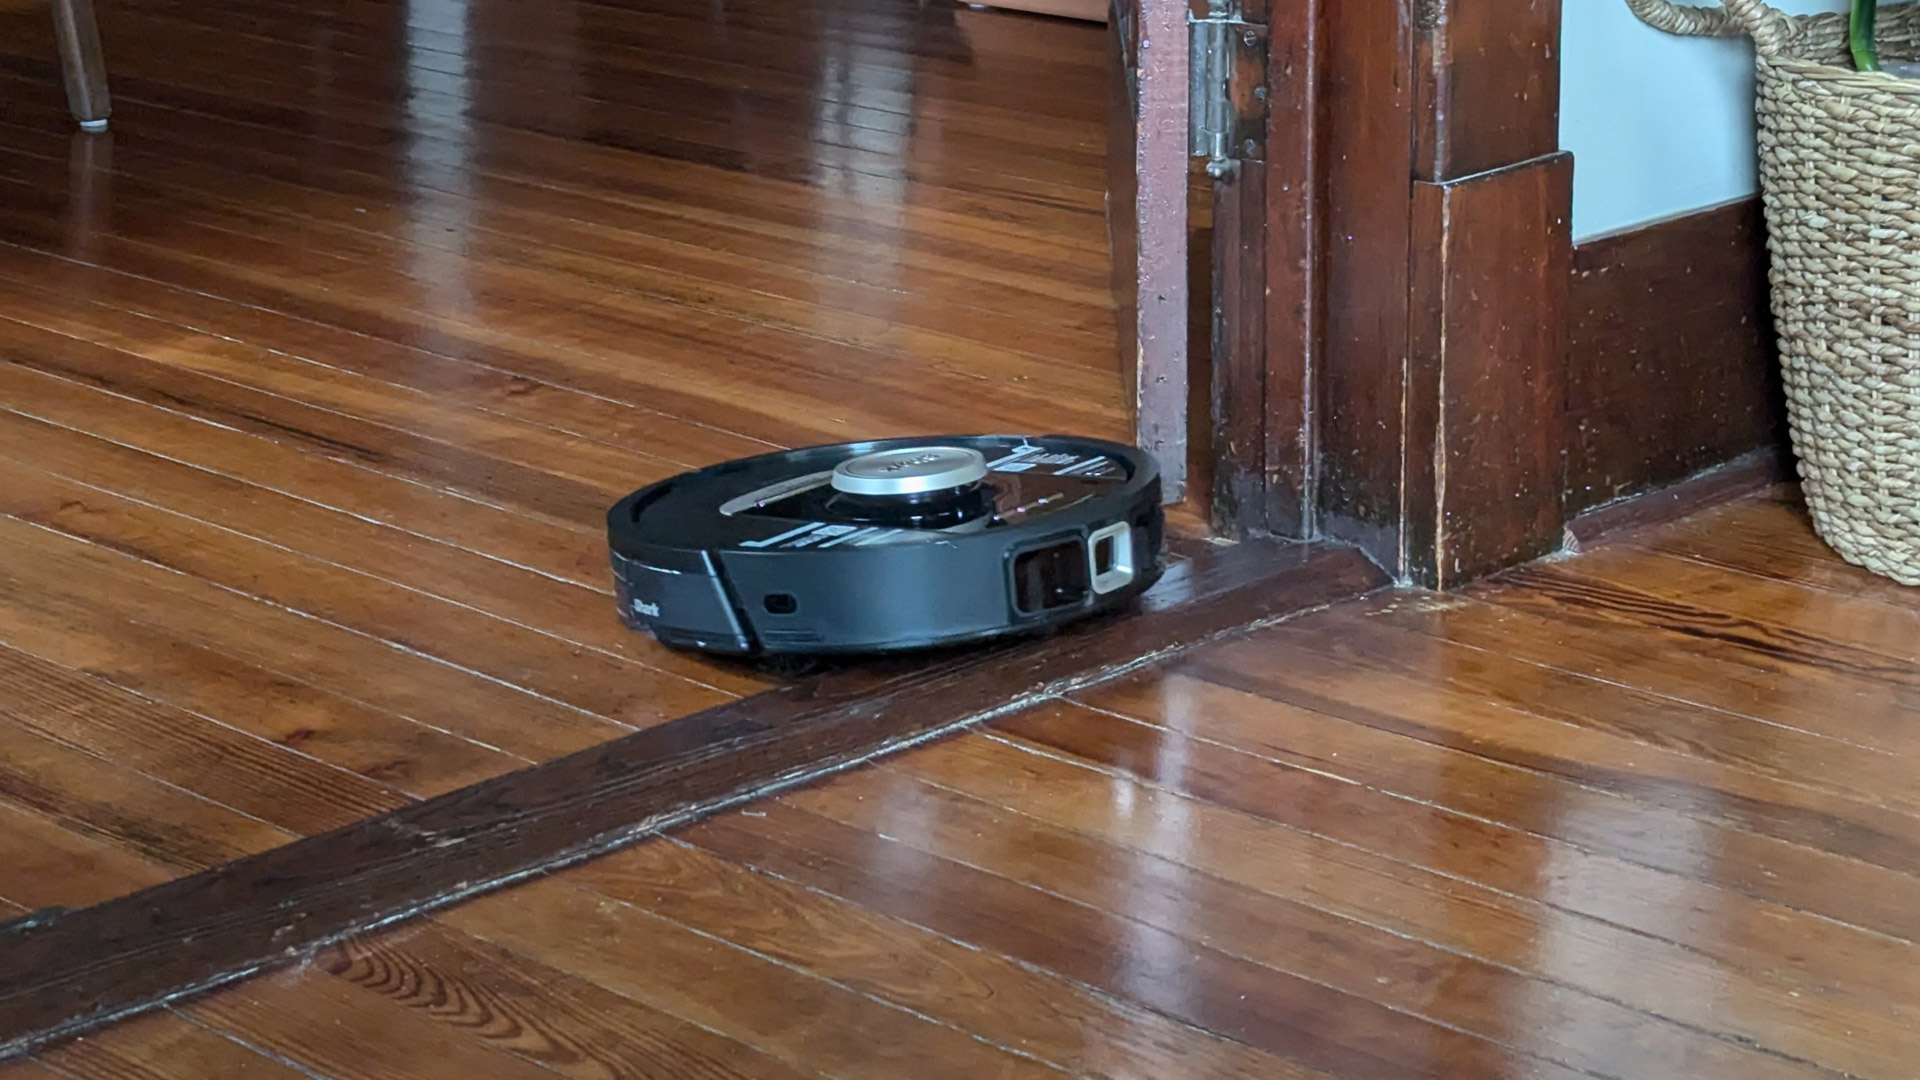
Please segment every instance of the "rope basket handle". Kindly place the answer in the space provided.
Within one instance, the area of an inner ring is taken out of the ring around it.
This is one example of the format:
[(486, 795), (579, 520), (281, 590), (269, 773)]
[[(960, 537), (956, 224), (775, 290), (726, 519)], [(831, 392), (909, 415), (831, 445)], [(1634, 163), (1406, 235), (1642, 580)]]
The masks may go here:
[(1626, 0), (1627, 6), (1644, 22), (1657, 29), (1683, 36), (1731, 37), (1744, 33), (1752, 37), (1758, 51), (1772, 56), (1785, 47), (1794, 35), (1795, 25), (1792, 17), (1770, 6), (1763, 0), (1721, 0), (1722, 7), (1693, 7), (1674, 3), (1670, 0)]

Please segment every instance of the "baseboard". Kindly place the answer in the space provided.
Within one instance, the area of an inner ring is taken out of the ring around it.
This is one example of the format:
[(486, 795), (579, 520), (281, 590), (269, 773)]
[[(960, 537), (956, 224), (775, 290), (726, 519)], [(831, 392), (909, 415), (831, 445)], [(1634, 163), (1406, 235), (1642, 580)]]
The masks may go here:
[(1792, 480), (1793, 468), (1790, 455), (1783, 448), (1767, 446), (1668, 486), (1615, 500), (1580, 514), (1567, 524), (1565, 550), (1576, 553), (1648, 528), (1676, 521), (1707, 508)]
[(1566, 399), (1568, 440), (1563, 497), (1567, 516), (1643, 492), (1653, 491), (1753, 451), (1785, 445), (1786, 429), (1768, 292), (1766, 230), (1759, 200), (1745, 199), (1593, 240), (1576, 247), (1570, 302)]

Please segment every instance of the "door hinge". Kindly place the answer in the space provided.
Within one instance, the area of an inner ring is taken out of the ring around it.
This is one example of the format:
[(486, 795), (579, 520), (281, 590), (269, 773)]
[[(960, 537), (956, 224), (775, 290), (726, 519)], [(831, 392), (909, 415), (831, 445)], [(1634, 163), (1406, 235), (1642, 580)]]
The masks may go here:
[(1191, 37), (1190, 70), (1190, 152), (1207, 159), (1206, 172), (1218, 180), (1231, 174), (1239, 161), (1258, 160), (1264, 152), (1267, 88), (1268, 26), (1246, 21), (1239, 0), (1207, 0), (1207, 15), (1188, 14)]

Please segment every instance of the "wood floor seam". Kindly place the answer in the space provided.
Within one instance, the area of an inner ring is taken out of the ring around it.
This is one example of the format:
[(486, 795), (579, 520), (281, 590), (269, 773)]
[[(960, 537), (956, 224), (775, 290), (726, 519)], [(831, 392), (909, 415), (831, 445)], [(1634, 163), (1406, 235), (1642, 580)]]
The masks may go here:
[[(1686, 1020), (1650, 1011), (1632, 1002), (1598, 993), (1593, 989), (1550, 979), (1538, 974), (1428, 939), (1410, 937), (1425, 947), (1477, 963), (1484, 963), (1499, 967), (1522, 979), (1549, 982), (1563, 991), (1586, 997), (1591, 997), (1650, 1020), (1743, 1049), (1772, 1053), (1741, 1037), (1732, 1037)], [(1398, 937), (1410, 936), (1391, 927), (1362, 921), (1349, 914), (1323, 908), (1325, 914), (1376, 932)], [(1299, 973), (1272, 967), (1265, 961), (1239, 953), (1234, 953), (1242, 961), (1278, 971), (1295, 978), (1310, 978)], [(944, 787), (934, 780), (916, 777), (921, 782), (950, 792), (963, 798), (978, 798), (967, 793)], [(1197, 874), (1225, 881), (1208, 868), (1186, 864)], [(1078, 905), (1085, 903), (1067, 895), (1051, 893), (1065, 902)], [(1027, 816), (1027, 812), (1018, 808), (1001, 808), (1019, 816)], [(1801, 1061), (1788, 1055), (1778, 1055), (1787, 1060)], [(984, 867), (975, 867), (986, 873), (996, 873)], [(892, 767), (882, 762), (881, 768), (891, 771)], [(1420, 1016), (1413, 1012), (1406, 1012), (1410, 1016)]]
[[(1838, 735), (1790, 726), (1777, 720), (1740, 712), (1707, 702), (1701, 702), (1637, 686), (1633, 682), (1609, 680), (1594, 674), (1566, 667), (1557, 667), (1526, 658), (1516, 657), (1519, 662), (1563, 673), (1574, 678), (1617, 687), (1624, 691), (1662, 698), (1692, 708), (1699, 709), (1747, 722), (1776, 728), (1813, 738), (1829, 741), (1857, 750), (1892, 757), (1892, 752), (1866, 744), (1855, 742)], [(1459, 603), (1497, 605), (1480, 598), (1461, 598)], [(1485, 653), (1492, 651), (1472, 643), (1460, 643), (1462, 647)]]
[[(1567, 845), (1579, 851), (1627, 862), (1659, 873), (1676, 873), (1670, 867), (1624, 850), (1611, 850), (1593, 845), (1590, 841), (1561, 836), (1480, 813), (1465, 811), (1344, 775), (1333, 762), (1320, 766), (1273, 757), (1261, 751), (1191, 731), (1182, 731), (1182, 738), (1247, 755), (1282, 768), (1318, 773), (1338, 781), (1369, 787), (1391, 797), (1405, 799), (1416, 805), (1438, 810)], [(1694, 879), (1711, 888), (1736, 893), (1767, 904), (1885, 940), (1910, 945), (1920, 945), (1920, 934), (1910, 938), (1881, 928), (1849, 922), (1806, 906), (1764, 897), (1724, 882), (1702, 877)], [(1606, 788), (1586, 785), (1578, 780), (1529, 766), (1484, 758), (1490, 765), (1527, 771), (1543, 779), (1578, 786), (1598, 796), (1632, 804), (1632, 797)], [(1075, 699), (1060, 699), (1101, 714), (1131, 723), (1151, 726), (1151, 722), (1123, 711)], [(1360, 726), (1352, 720), (1330, 713), (1316, 713), (1331, 723)], [(1821, 850), (1789, 841), (1781, 841), (1810, 852)], [(1393, 738), (1412, 738), (1395, 733), (1380, 732)], [(1434, 746), (1434, 750), (1454, 752), (1452, 747)], [(1765, 834), (1751, 833), (1756, 837), (1765, 838)]]
[[(434, 355), (440, 363), (474, 367), (508, 377), (527, 380), (531, 383), (566, 393), (579, 395), (622, 408), (630, 409), (641, 415), (671, 419), (667, 414), (649, 411), (644, 404), (623, 400), (576, 387), (541, 380), (533, 376), (464, 359)], [(155, 280), (74, 261), (72, 265), (162, 288), (172, 288)], [(315, 322), (306, 322), (311, 326), (331, 333), (346, 334), (367, 341), (398, 348), (369, 335)], [(204, 294), (188, 294), (207, 301), (239, 307), (248, 306), (241, 302)], [(16, 248), (20, 253), (59, 260), (63, 257), (25, 248)], [(750, 438), (721, 428), (707, 428), (717, 433), (744, 439)], [(262, 308), (249, 308), (279, 318), (298, 318), (274, 313)], [(193, 334), (203, 332), (176, 323)], [(769, 450), (774, 448), (772, 444), (761, 442), (759, 446)], [(355, 374), (359, 373), (348, 368), (337, 368)], [(0, 237), (0, 246), (7, 242)]]
[(1051, 1071), (1067, 1075), (1080, 1075), (1058, 1063), (993, 1038), (989, 1035), (970, 1030), (881, 995), (864, 990), (768, 953), (745, 946), (723, 937), (657, 914), (624, 899), (581, 885), (569, 884), (569, 887), (624, 907), (646, 918), (667, 922), (690, 934), (729, 949), (735, 949), (762, 962), (774, 965), (807, 979), (818, 981), (926, 1023), (963, 1035), (999, 1052), (1033, 1061)]
[[(670, 672), (612, 649), (570, 638), (565, 635), (419, 586), (385, 577), (284, 545), (267, 538), (177, 511), (170, 507), (142, 500), (133, 494), (95, 485), (82, 478), (43, 468), (45, 474), (106, 495), (226, 533), (252, 543), (258, 543), (297, 558), (332, 568), (346, 574), (379, 582), (469, 611), (476, 615), (550, 638), (568, 645), (636, 664), (643, 669), (681, 679), (720, 693), (731, 693), (717, 686)], [(181, 568), (154, 563), (203, 580), (210, 580)], [(32, 463), (0, 453), (0, 459), (30, 466)], [(62, 530), (64, 535), (85, 543), (87, 538)], [(243, 594), (264, 602), (264, 598), (251, 594)], [(9, 514), (12, 520), (22, 520)]]
[[(1421, 871), (1450, 877), (1473, 889), (1482, 889), (1525, 905), (1537, 904), (1562, 913), (1562, 918), (1593, 921), (1638, 936), (1699, 952), (1716, 963), (1731, 967), (1753, 964), (1745, 954), (1751, 950), (1723, 945), (1714, 950), (1694, 945), (1673, 932), (1662, 934), (1636, 922), (1608, 915), (1569, 900), (1529, 897), (1486, 876), (1453, 871), (1438, 865), (1411, 861), (1404, 852), (1390, 851), (1378, 843), (1369, 844), (1331, 829), (1314, 830), (1297, 821), (1274, 816), (1251, 800), (1230, 802), (1200, 791), (1198, 784), (1169, 785), (1157, 777), (1113, 772), (1106, 764), (1069, 753), (1064, 758), (1056, 748), (1007, 733), (988, 732), (983, 735), (1021, 752), (1039, 753), (1075, 768), (1084, 768), (1115, 775), (1119, 781), (1149, 786), (1181, 799), (1212, 806), (1230, 814), (1243, 815), (1282, 829), (1295, 830)], [(1539, 836), (1536, 841), (1546, 848), (1576, 852), (1593, 861), (1616, 864), (1612, 877), (1632, 861), (1594, 853), (1556, 838)], [(1785, 978), (1823, 992), (1834, 992), (1836, 980), (1832, 974), (1799, 969)], [(1792, 913), (1792, 907), (1752, 899), (1727, 891), (1729, 908), (1744, 902), (1757, 905), (1760, 915)], [(1489, 822), (1491, 830), (1516, 836), (1530, 835), (1518, 827)], [(1654, 892), (1658, 881), (1623, 882), (1623, 887)], [(1662, 869), (1647, 868), (1655, 879), (1685, 880)], [(1465, 817), (1445, 808), (1435, 807), (1428, 811), (1442, 817)], [(1906, 944), (1878, 935), (1872, 935), (1905, 952)], [(1840, 923), (1835, 927), (1845, 934), (1862, 933)], [(1721, 893), (1716, 885), (1706, 882), (1702, 887)], [(1505, 847), (1496, 839), (1490, 846)], [(1770, 970), (1763, 973), (1771, 977), (1778, 973)]]
[[(619, 719), (563, 700), (451, 659), (418, 649), (405, 643), (391, 640), (352, 625), (287, 606), (224, 584), (195, 575), (147, 557), (102, 544), (0, 512), (0, 519), (26, 527), (45, 530), (72, 542), (101, 550), (199, 583), (240, 599), (263, 604), (285, 612), (376, 643), (384, 647), (411, 654), (465, 676), (479, 679), (528, 696), (550, 706), (592, 717), (628, 731), (638, 730), (635, 725)], [(701, 684), (689, 683), (722, 694), (727, 693)]]

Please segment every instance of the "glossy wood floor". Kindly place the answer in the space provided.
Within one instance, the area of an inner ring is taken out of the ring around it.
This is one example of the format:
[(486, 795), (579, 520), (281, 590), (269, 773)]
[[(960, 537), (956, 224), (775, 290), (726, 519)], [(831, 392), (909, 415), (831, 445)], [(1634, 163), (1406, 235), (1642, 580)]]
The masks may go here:
[(682, 468), (787, 445), (926, 431), (1045, 429), (1123, 435), (1103, 219), (1101, 29), (911, 0), (117, 0), (99, 5), (116, 104), (110, 137), (75, 135), (62, 98), (47, 11), (11, 0), (0, 14), (0, 899), (15, 906), (85, 905), (758, 690), (767, 679), (669, 654), (621, 629), (609, 599), (601, 515), (619, 495)]
[(1311, 614), (813, 787), (764, 800), (582, 867), (480, 900), (0, 1070), (3, 1079), (105, 1078), (398, 1080), (465, 1077), (1180, 1077), (1768, 1080), (1920, 1076), (1920, 800), (1914, 792), (1920, 596), (1845, 566), (1821, 549), (1795, 505), (1757, 497), (1571, 560), (1535, 565), (1460, 597), (1394, 592)]

